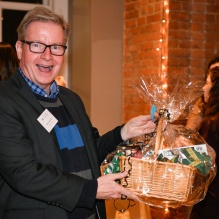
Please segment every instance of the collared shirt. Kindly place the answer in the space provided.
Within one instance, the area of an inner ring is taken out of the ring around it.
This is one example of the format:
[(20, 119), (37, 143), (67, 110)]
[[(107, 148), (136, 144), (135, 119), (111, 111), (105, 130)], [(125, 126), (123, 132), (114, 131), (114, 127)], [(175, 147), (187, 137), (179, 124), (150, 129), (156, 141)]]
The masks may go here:
[(22, 71), (20, 67), (18, 69), (22, 76), (30, 87), (31, 89), (34, 93), (44, 97), (52, 98), (56, 98), (59, 92), (59, 87), (54, 79), (54, 82), (51, 84), (50, 89), (50, 94), (47, 94), (45, 90), (27, 78)]

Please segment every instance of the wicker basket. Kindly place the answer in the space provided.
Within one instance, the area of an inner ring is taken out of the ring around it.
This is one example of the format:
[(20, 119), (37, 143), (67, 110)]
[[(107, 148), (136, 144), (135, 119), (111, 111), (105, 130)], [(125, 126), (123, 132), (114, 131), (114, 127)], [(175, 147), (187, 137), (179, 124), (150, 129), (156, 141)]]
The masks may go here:
[(103, 176), (105, 171), (109, 164), (107, 163), (105, 164), (100, 166), (100, 171), (102, 176)]
[(162, 148), (162, 125), (164, 118), (160, 118), (158, 123), (154, 154), (155, 161), (139, 159), (136, 158), (123, 156), (119, 157), (120, 161), (120, 170), (123, 171), (125, 170), (129, 172), (128, 177), (122, 180), (121, 184), (140, 196), (151, 197), (157, 199), (169, 200), (184, 203), (188, 201), (189, 197), (192, 192), (193, 185), (197, 177), (195, 176), (199, 175), (197, 169), (194, 167), (176, 163), (156, 161), (156, 160), (159, 149)]
[(130, 157), (120, 156), (120, 167), (121, 171), (124, 170), (129, 171), (129, 176), (121, 181), (121, 184), (140, 196), (144, 196), (174, 201), (185, 202), (188, 200), (191, 190), (193, 184), (198, 173), (196, 168), (180, 164), (170, 163), (157, 161), (151, 162), (144, 160)]
[[(205, 194), (207, 189), (206, 184), (208, 185), (207, 181), (211, 181), (208, 175), (204, 175), (200, 174), (196, 168), (194, 167), (177, 163), (163, 162), (156, 160), (159, 148), (162, 147), (162, 138), (161, 134), (162, 124), (162, 119), (160, 119), (157, 129), (157, 133), (155, 146), (154, 155), (153, 159), (146, 160), (137, 158), (124, 156), (120, 156), (119, 159), (120, 171), (128, 171), (129, 173), (127, 177), (121, 180), (121, 185), (125, 187), (139, 196), (143, 202), (152, 205), (162, 207), (178, 207), (182, 205), (186, 205), (190, 206), (193, 205), (203, 198)], [(104, 164), (106, 165), (101, 166), (101, 170), (102, 176), (108, 164)]]

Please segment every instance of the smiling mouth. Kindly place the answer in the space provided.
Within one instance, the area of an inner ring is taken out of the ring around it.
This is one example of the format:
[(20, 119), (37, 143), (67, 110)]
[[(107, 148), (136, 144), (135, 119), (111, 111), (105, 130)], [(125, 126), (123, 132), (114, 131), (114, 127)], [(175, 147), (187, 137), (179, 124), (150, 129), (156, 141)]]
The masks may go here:
[(38, 68), (42, 71), (51, 71), (53, 68), (53, 66), (49, 66), (37, 65)]

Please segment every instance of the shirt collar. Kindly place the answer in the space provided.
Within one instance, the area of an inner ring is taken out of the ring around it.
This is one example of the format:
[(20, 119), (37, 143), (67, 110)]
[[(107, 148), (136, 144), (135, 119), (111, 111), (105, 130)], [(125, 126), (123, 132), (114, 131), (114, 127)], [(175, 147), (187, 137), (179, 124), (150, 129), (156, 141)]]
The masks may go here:
[(31, 89), (34, 93), (44, 97), (55, 98), (56, 98), (59, 92), (59, 87), (56, 82), (54, 79), (54, 82), (51, 84), (50, 89), (50, 94), (47, 94), (45, 90), (27, 78), (22, 71), (20, 67), (19, 66), (19, 71)]

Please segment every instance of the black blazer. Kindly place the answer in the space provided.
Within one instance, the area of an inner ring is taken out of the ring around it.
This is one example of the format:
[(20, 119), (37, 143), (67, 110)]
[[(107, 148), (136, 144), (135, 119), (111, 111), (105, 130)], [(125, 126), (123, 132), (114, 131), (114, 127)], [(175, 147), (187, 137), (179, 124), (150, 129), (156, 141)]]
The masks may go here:
[[(82, 191), (83, 187), (84, 179), (75, 175), (66, 174), (62, 172), (62, 162), (58, 150), (58, 142), (53, 129), (50, 133), (36, 120), (44, 110), (27, 84), (19, 72), (17, 70), (9, 80), (1, 83), (0, 88), (0, 218), (5, 219), (41, 219), (45, 218), (58, 219), (67, 219), (66, 211), (72, 211), (75, 207)], [(77, 94), (66, 88), (60, 87), (59, 98), (68, 111), (74, 119), (81, 133), (86, 148), (94, 179), (98, 178), (100, 175), (99, 165), (108, 153), (112, 152), (121, 141), (120, 131), (121, 127), (118, 127), (104, 135), (100, 137), (97, 129), (93, 127), (86, 113), (83, 103)], [(97, 201), (98, 210), (101, 218), (106, 218), (105, 214), (104, 201)]]

